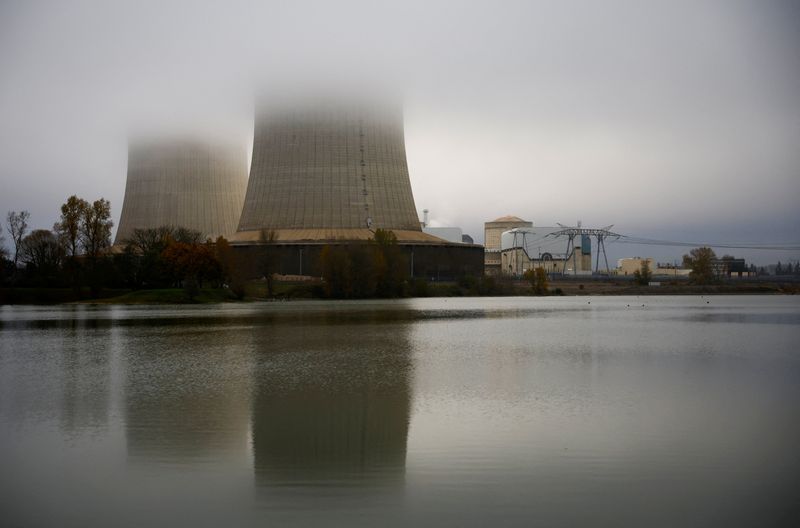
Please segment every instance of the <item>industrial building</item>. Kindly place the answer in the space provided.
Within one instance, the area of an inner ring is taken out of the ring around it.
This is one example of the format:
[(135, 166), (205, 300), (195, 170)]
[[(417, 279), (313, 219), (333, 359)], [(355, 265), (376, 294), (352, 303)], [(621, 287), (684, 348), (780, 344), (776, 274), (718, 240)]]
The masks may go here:
[(423, 232), (453, 243), (474, 244), (472, 237), (463, 233), (462, 229), (459, 227), (447, 226), (431, 226), (428, 219), (429, 209), (423, 209), (423, 219), (420, 223)]
[(642, 265), (645, 261), (652, 272), (656, 267), (655, 259), (651, 257), (644, 258), (636, 256), (638, 257), (629, 257), (618, 259), (616, 271), (619, 275), (625, 276), (632, 275), (637, 271), (641, 270)]
[(533, 226), (533, 223), (512, 215), (506, 215), (484, 224), (485, 228), (484, 233), (484, 266), (486, 274), (495, 276), (501, 274), (501, 239), (502, 233), (515, 228), (529, 228)]
[[(643, 262), (647, 262), (651, 273), (653, 277), (666, 278), (672, 277), (676, 278), (683, 277), (689, 277), (691, 273), (691, 269), (681, 268), (675, 265), (656, 263), (654, 259), (649, 257), (645, 258), (641, 257), (626, 257), (618, 260), (618, 265), (616, 271), (617, 274), (623, 276), (631, 276), (638, 270), (640, 270)], [(713, 272), (717, 277), (732, 278), (750, 277), (751, 273), (747, 267), (744, 259), (738, 258), (729, 257), (711, 261)]]
[(556, 235), (564, 230), (564, 226), (518, 227), (501, 233), (500, 265), (502, 274), (520, 277), (528, 270), (541, 267), (549, 274), (587, 275), (592, 273), (592, 251), (591, 238), (587, 235), (579, 235), (573, 242), (573, 246), (568, 246), (564, 238)]
[(129, 144), (127, 179), (124, 198), (115, 244), (124, 243), (136, 229), (153, 228), (164, 226), (184, 227), (198, 231), (206, 238), (226, 236), (235, 231), (241, 211), (247, 184), (247, 158), (245, 145), (206, 140), (169, 138), (134, 141)]
[(458, 243), (463, 243), (463, 238), (464, 236), (461, 228), (457, 227), (430, 227), (426, 226), (422, 228), (423, 232), (449, 242)]
[(730, 257), (724, 257), (720, 259), (716, 259), (711, 263), (715, 274), (720, 277), (731, 278), (737, 278), (748, 277), (752, 274), (746, 264), (745, 259)]
[(405, 149), (402, 108), (398, 105), (367, 101), (306, 99), (288, 104), (267, 103), (259, 105), (256, 120), (250, 177), (238, 228), (230, 240), (238, 247), (254, 247), (263, 243), (267, 232), (270, 245), (280, 254), (280, 272), (290, 274), (318, 274), (316, 269), (319, 253), (325, 245), (364, 243), (372, 239), (376, 229), (392, 230), (402, 250), (408, 257), (412, 276), (456, 277), (466, 274), (480, 274), (483, 270), (483, 252), (479, 246), (446, 240), (424, 232), (418, 218), (411, 187)]
[(485, 223), (485, 244), (484, 263), (486, 275), (499, 275), (522, 276), (527, 270), (542, 267), (550, 274), (556, 273), (579, 274), (592, 274), (592, 247), (590, 235), (577, 235), (567, 245), (567, 239), (556, 235), (564, 230), (565, 226), (534, 226), (533, 222), (509, 214)]
[(618, 264), (616, 270), (616, 274), (623, 276), (633, 276), (636, 271), (640, 271), (643, 262), (647, 262), (648, 266), (653, 277), (688, 277), (692, 270), (679, 268), (676, 266), (668, 266), (659, 264), (651, 257), (627, 257), (618, 260)]
[[(689, 277), (691, 273), (692, 269), (681, 268), (676, 265), (656, 263), (654, 259), (650, 257), (645, 258), (641, 257), (626, 257), (618, 260), (618, 265), (616, 271), (617, 274), (623, 276), (633, 276), (636, 271), (641, 270), (642, 262), (647, 262), (651, 273), (653, 277), (665, 278), (674, 277), (672, 278)], [(728, 258), (716, 259), (712, 261), (712, 268), (714, 273), (717, 277), (732, 278), (750, 277), (751, 273), (747, 267), (744, 259), (740, 259), (729, 257)]]

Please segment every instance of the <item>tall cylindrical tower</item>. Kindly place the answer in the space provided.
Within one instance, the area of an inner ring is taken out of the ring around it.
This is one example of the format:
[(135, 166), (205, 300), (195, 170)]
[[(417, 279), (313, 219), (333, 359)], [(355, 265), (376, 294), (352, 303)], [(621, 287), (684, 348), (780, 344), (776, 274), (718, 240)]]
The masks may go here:
[(247, 192), (238, 229), (241, 234), (265, 229), (285, 232), (326, 233), (318, 236), (344, 238), (357, 232), (366, 232), (380, 228), (398, 231), (421, 231), (413, 198), (405, 152), (402, 110), (400, 106), (377, 105), (368, 103), (316, 103), (301, 105), (261, 106), (256, 119), (252, 161)]
[(123, 243), (138, 228), (154, 228), (164, 226), (183, 227), (199, 231), (205, 237), (228, 236), (235, 232), (241, 210), (247, 183), (247, 160), (244, 146), (188, 139), (161, 141), (137, 141), (129, 145), (128, 171), (124, 201), (115, 243)]

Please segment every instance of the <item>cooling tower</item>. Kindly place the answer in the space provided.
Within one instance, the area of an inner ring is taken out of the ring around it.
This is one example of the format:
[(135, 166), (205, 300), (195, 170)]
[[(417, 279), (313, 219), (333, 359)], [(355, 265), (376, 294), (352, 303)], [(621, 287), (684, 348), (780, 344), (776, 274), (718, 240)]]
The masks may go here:
[(247, 160), (245, 147), (204, 141), (178, 140), (137, 142), (129, 145), (128, 170), (125, 194), (116, 240), (117, 244), (122, 243), (138, 228), (153, 228), (166, 225), (189, 228), (201, 232), (204, 237), (230, 236), (236, 229), (247, 185)]
[(244, 206), (235, 239), (241, 241), (255, 241), (263, 229), (274, 231), (279, 241), (304, 240), (349, 240), (368, 239), (377, 228), (393, 230), (400, 240), (439, 241), (421, 232), (411, 187), (405, 151), (402, 107), (388, 105), (317, 102), (313, 104), (260, 106), (256, 119), (252, 163)]

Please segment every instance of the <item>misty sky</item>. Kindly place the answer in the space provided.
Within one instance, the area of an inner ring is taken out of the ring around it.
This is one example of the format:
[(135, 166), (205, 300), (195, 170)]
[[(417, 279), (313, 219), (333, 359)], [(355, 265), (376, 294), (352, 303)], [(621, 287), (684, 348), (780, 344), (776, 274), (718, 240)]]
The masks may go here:
[[(609, 225), (622, 234), (693, 242), (800, 243), (800, 4), (787, 0), (544, 2), (369, 2), (111, 2), (48, 2), (0, 0), (0, 213), (28, 208), (34, 227), (51, 228), (67, 195), (111, 199), (115, 223), (119, 217), (125, 185), (127, 137), (132, 133), (190, 128), (252, 141), (252, 100), (256, 91), (300, 83), (321, 87), (336, 80), (367, 88), (377, 83), (393, 86), (405, 95), (407, 152), (417, 208), (429, 208), (434, 225), (458, 225), (482, 242), (484, 221), (512, 213), (543, 225), (564, 224)], [(610, 256), (646, 255), (665, 260), (678, 259), (685, 249), (615, 245)], [(727, 251), (763, 263), (800, 257), (798, 252)]]

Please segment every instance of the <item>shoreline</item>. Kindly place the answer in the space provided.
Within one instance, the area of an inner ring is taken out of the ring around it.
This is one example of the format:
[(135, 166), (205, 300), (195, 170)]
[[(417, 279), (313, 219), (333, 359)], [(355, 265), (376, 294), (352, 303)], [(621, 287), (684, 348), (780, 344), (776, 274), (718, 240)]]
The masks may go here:
[[(800, 295), (800, 282), (765, 282), (767, 281), (700, 285), (665, 282), (658, 286), (635, 285), (628, 282), (590, 280), (586, 281), (564, 280), (550, 282), (548, 295), (531, 295), (529, 285), (522, 281), (506, 281), (503, 293), (495, 292), (480, 294), (460, 286), (456, 283), (430, 283), (426, 295), (412, 295), (396, 298), (401, 299), (417, 298), (500, 297), (609, 296), (691, 296), (695, 295), (712, 296), (741, 295)], [(242, 298), (236, 298), (230, 290), (223, 288), (209, 288), (200, 290), (192, 298), (182, 289), (126, 290), (108, 290), (98, 298), (80, 298), (72, 289), (44, 288), (0, 288), (0, 305), (55, 305), (68, 304), (91, 305), (153, 305), (243, 303), (272, 301), (276, 302), (298, 300), (339, 300), (313, 295), (312, 290), (298, 283), (281, 283), (275, 296), (264, 296), (259, 284), (254, 284), (249, 293)]]

